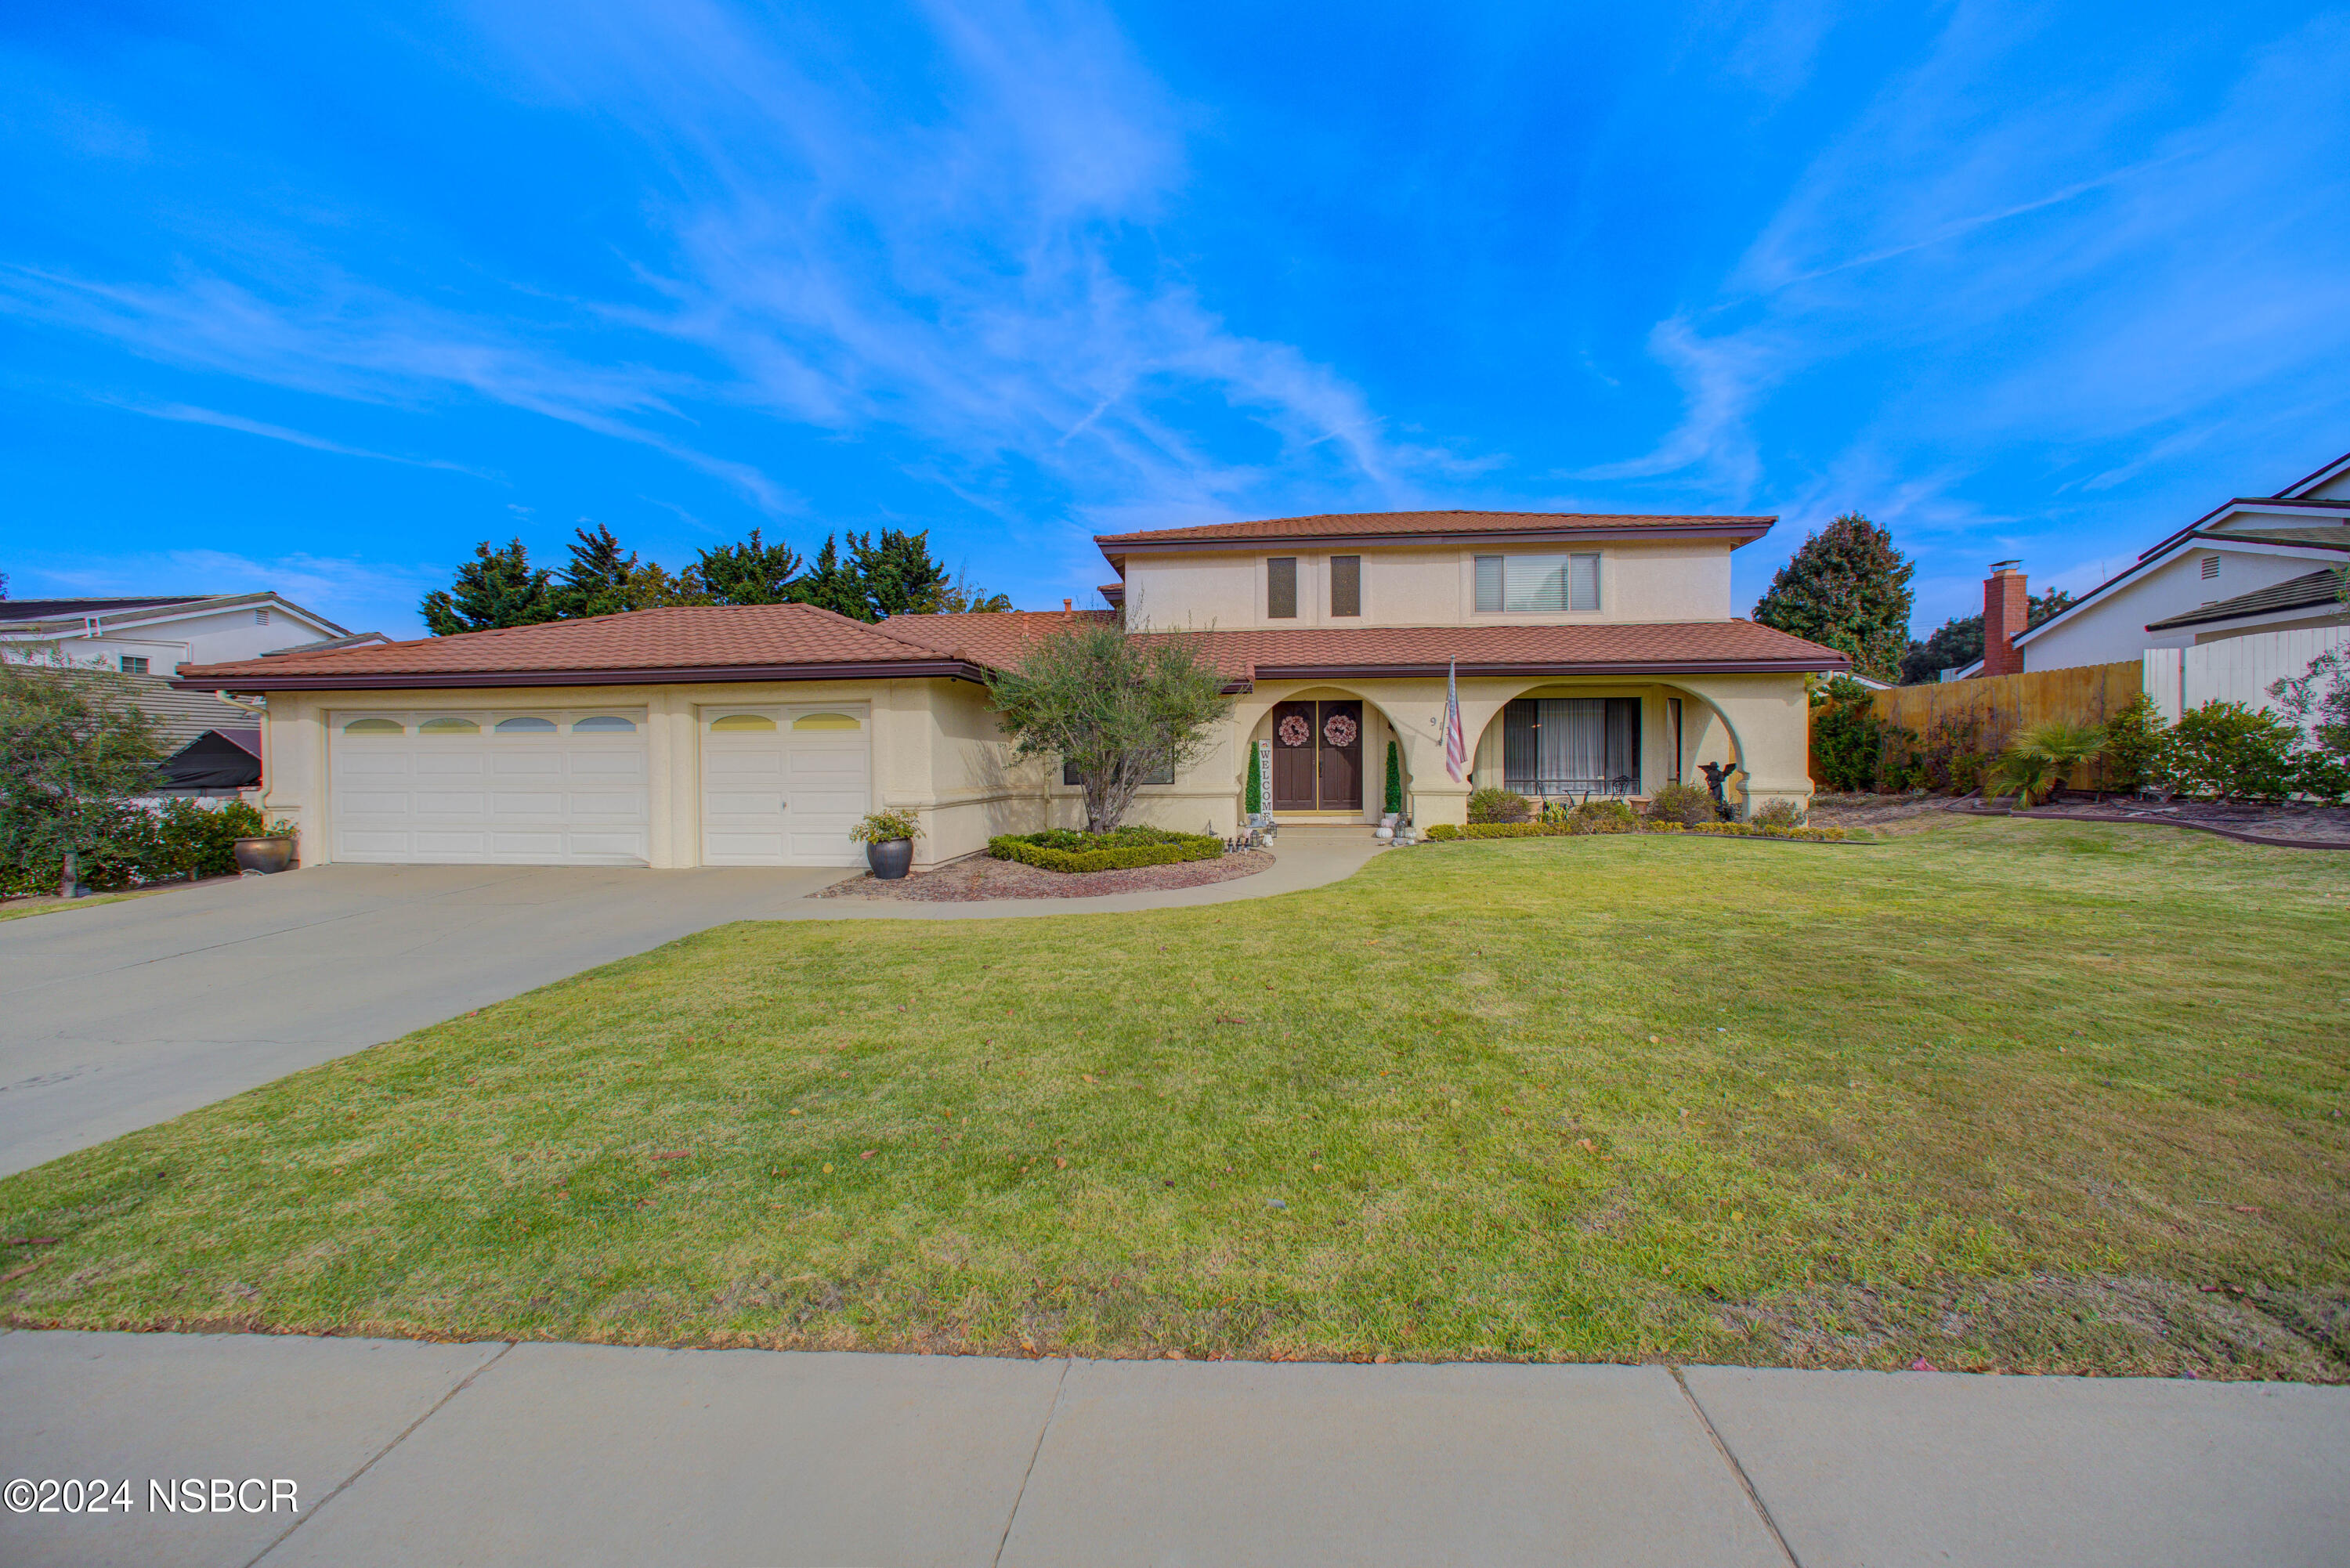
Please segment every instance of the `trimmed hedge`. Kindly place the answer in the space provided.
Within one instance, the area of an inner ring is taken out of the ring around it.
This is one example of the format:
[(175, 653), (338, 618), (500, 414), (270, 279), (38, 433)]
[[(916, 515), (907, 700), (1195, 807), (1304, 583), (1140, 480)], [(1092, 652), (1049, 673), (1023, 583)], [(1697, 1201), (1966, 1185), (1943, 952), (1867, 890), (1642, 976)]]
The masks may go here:
[(1089, 873), (1218, 858), (1225, 852), (1222, 840), (1211, 836), (1147, 827), (1126, 827), (1097, 835), (1067, 830), (1052, 830), (1023, 836), (998, 836), (989, 840), (988, 851), (993, 858), (1014, 861), (1061, 873)]
[[(213, 805), (180, 796), (152, 808), (127, 802), (116, 806), (102, 827), (97, 846), (78, 855), (78, 875), (83, 885), (100, 891), (235, 874), (234, 839), (265, 834), (264, 817), (255, 806), (239, 800)], [(61, 861), (50, 857), (38, 864), (0, 867), (0, 898), (55, 893), (61, 877)]]

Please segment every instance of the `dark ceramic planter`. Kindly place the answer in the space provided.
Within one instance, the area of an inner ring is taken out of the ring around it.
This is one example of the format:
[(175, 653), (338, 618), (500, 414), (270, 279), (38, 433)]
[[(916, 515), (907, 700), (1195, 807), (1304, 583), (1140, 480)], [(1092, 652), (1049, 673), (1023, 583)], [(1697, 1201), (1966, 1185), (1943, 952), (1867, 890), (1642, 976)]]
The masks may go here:
[(278, 873), (286, 869), (292, 858), (295, 840), (290, 836), (238, 837), (234, 842), (234, 852), (235, 861), (240, 869), (269, 874)]
[(911, 865), (913, 848), (911, 840), (902, 838), (868, 844), (867, 849), (870, 869), (877, 879), (899, 879), (907, 876)]

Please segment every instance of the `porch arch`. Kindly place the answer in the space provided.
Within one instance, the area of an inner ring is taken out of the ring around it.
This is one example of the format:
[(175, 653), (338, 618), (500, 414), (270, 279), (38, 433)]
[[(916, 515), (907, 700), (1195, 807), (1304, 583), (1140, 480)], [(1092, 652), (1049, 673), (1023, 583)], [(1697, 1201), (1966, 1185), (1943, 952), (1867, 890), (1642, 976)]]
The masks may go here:
[[(1340, 680), (1316, 680), (1269, 691), (1262, 687), (1239, 700), (1231, 718), (1241, 743), (1236, 787), (1244, 796), (1249, 758), (1261, 740), (1269, 739), (1272, 715), (1280, 704), (1295, 701), (1346, 701), (1361, 702), (1367, 718), (1377, 715), (1377, 728), (1366, 722), (1363, 753), (1362, 813), (1366, 821), (1376, 821), (1381, 814), (1385, 785), (1387, 742), (1395, 742), (1407, 802), (1410, 799), (1416, 771), (1416, 732), (1392, 703), (1361, 685)], [(1270, 775), (1264, 779), (1265, 809), (1272, 812)]]
[[(1702, 728), (1696, 742), (1687, 746), (1677, 771), (1669, 757), (1653, 757), (1644, 734), (1641, 764), (1629, 793), (1644, 794), (1664, 782), (1698, 783), (1703, 763), (1719, 760), (1737, 771), (1729, 787), (1735, 791), (1747, 774), (1747, 751), (1737, 719), (1700, 686), (1676, 681), (1645, 681), (1549, 676), (1523, 679), (1488, 697), (1482, 705), (1488, 711), (1471, 751), (1475, 785), (1501, 783), (1499, 756), (1504, 716), (1511, 702), (1525, 697), (1603, 697), (1613, 694), (1636, 696), (1643, 701), (1643, 730), (1649, 728), (1647, 702), (1652, 697), (1658, 701), (1655, 727), (1662, 729), (1671, 699), (1694, 705), (1707, 723), (1719, 723), (1721, 731), (1721, 755), (1715, 757)], [(1685, 735), (1691, 718), (1685, 707), (1681, 721)], [(1495, 759), (1490, 769), (1483, 763), (1489, 755)], [(1464, 721), (1470, 706), (1463, 701)]]

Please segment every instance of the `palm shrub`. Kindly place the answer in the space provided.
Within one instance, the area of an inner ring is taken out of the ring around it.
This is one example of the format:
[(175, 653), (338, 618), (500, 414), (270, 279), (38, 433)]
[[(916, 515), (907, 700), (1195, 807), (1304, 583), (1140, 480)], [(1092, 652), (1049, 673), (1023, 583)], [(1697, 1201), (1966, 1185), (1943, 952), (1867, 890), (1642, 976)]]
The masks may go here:
[(2013, 788), (2026, 808), (2054, 796), (2075, 767), (2098, 756), (2108, 740), (2103, 727), (2054, 719), (2026, 729), (2002, 753), (1991, 777), (1992, 793), (2003, 794)]

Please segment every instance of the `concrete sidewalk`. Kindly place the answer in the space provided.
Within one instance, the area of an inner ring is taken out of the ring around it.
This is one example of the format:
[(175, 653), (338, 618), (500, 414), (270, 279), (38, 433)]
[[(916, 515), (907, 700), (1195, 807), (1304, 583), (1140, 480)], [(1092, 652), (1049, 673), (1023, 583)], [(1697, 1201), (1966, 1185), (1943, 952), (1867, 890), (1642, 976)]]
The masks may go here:
[[(2350, 1562), (2350, 1390), (2298, 1386), (1605, 1366), (1294, 1365), (1038, 1361), (224, 1336), (0, 1334), (0, 1479), (130, 1481), (128, 1512), (0, 1512), (0, 1560), (11, 1564), (728, 1563), (1047, 1564), (1555, 1563), (1658, 1568), (2245, 1564), (2279, 1568)], [(294, 1481), (298, 1511), (157, 1512), (151, 1481)]]

